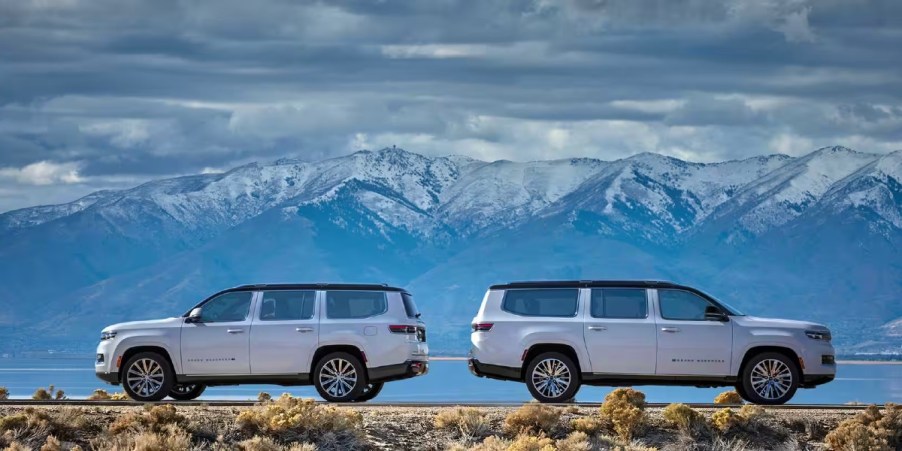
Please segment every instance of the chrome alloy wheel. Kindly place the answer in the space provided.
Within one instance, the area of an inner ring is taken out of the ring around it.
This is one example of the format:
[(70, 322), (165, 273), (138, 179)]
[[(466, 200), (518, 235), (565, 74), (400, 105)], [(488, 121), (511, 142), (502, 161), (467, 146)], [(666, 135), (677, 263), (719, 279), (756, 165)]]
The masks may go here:
[(782, 361), (775, 359), (765, 359), (758, 363), (751, 371), (751, 383), (752, 387), (758, 395), (765, 399), (772, 400), (781, 398), (789, 391), (792, 384), (792, 373), (789, 367)]
[(357, 384), (358, 380), (357, 372), (352, 363), (342, 358), (335, 358), (325, 363), (320, 372), (319, 379), (320, 384), (326, 392), (335, 397), (340, 398), (345, 396), (353, 390)]
[(531, 377), (532, 384), (537, 391), (544, 396), (550, 398), (556, 398), (562, 395), (569, 388), (571, 381), (571, 374), (569, 369), (566, 364), (560, 360), (553, 358), (549, 358), (539, 362), (533, 370)]
[(148, 358), (144, 358), (134, 362), (128, 370), (126, 380), (131, 390), (141, 396), (148, 397), (157, 393), (163, 385), (165, 375), (162, 367), (154, 360)]

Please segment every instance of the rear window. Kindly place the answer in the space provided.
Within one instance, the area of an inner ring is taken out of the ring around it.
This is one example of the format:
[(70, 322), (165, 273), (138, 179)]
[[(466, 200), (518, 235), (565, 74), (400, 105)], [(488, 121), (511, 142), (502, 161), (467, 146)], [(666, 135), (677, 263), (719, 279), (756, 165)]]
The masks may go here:
[(370, 317), (379, 315), (387, 311), (387, 304), (384, 292), (378, 291), (326, 291), (326, 314), (327, 318), (340, 319), (349, 319)]
[(419, 318), (419, 313), (415, 303), (411, 295), (407, 293), (402, 293), (402, 298), (404, 306), (406, 313), (409, 318)]
[(502, 304), (502, 310), (522, 316), (568, 317), (576, 316), (579, 289), (512, 289), (506, 291)]

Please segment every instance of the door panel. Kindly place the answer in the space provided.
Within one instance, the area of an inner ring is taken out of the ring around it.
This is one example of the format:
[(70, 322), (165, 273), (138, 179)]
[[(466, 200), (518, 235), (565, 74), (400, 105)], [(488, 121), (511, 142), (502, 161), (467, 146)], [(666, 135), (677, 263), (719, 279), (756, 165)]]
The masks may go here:
[(650, 314), (647, 290), (635, 288), (606, 288), (587, 290), (590, 294), (590, 305), (585, 314), (584, 336), (590, 358), (593, 373), (636, 375), (654, 375), (656, 367), (656, 327), (654, 315)]
[(181, 349), (182, 367), (186, 375), (250, 375), (249, 357), (248, 352), (250, 324), (250, 314), (253, 304), (254, 292), (233, 292), (223, 294), (203, 304), (203, 310), (200, 322), (194, 323), (184, 323), (181, 330)]
[(264, 291), (258, 303), (259, 307), (255, 312), (250, 337), (250, 359), (251, 373), (255, 375), (292, 375), (310, 373), (310, 366), (312, 357), (318, 344), (319, 326), (317, 292), (312, 290), (294, 291)]
[(713, 305), (706, 300), (690, 292), (672, 289), (660, 289), (656, 290), (658, 312), (657, 325), (657, 375), (682, 375), (725, 376), (730, 375), (730, 365), (732, 354), (732, 321), (725, 322), (705, 320), (705, 307)]

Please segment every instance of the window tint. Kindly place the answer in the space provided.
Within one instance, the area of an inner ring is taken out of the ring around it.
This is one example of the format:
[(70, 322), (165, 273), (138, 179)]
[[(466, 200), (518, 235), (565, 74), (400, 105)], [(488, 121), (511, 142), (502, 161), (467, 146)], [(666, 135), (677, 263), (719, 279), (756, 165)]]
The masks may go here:
[(369, 317), (378, 315), (387, 311), (387, 305), (384, 292), (378, 291), (328, 291), (326, 294), (326, 313), (328, 318), (342, 319), (359, 318)]
[(658, 289), (659, 304), (661, 309), (661, 316), (666, 319), (681, 320), (705, 320), (705, 309), (713, 304), (695, 294), (687, 291), (667, 289)]
[(520, 315), (527, 316), (572, 317), (576, 315), (579, 289), (512, 289), (506, 291), (502, 305), (503, 310)]
[(402, 298), (404, 306), (406, 313), (409, 318), (417, 318), (419, 314), (417, 307), (413, 300), (412, 296), (407, 293), (402, 293)]
[(223, 294), (203, 304), (200, 322), (227, 322), (242, 321), (246, 319), (248, 315), (253, 292), (234, 292)]
[(605, 289), (593, 289), (591, 300), (591, 316), (597, 318), (613, 318), (632, 319), (647, 318), (647, 298), (645, 289), (625, 288), (607, 288)]
[(314, 313), (315, 291), (271, 291), (263, 293), (260, 317), (261, 321), (292, 320), (298, 320), (311, 319)]

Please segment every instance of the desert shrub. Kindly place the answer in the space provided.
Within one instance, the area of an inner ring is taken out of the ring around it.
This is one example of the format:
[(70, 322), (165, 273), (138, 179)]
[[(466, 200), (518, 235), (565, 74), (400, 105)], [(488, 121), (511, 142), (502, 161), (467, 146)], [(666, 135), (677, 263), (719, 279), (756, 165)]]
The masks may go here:
[(739, 394), (734, 390), (726, 391), (719, 394), (715, 397), (714, 402), (716, 404), (742, 404), (743, 400)]
[(593, 436), (599, 433), (607, 427), (607, 423), (600, 416), (594, 415), (581, 418), (577, 418), (571, 421), (571, 428), (575, 431), (584, 433)]
[(256, 433), (260, 432), (288, 441), (312, 442), (318, 445), (328, 444), (338, 449), (360, 447), (364, 438), (362, 414), (354, 411), (323, 405), (318, 405), (311, 399), (303, 399), (284, 394), (276, 400), (241, 411), (237, 417), (238, 426), (246, 433)]
[(262, 403), (267, 402), (272, 400), (272, 396), (269, 393), (265, 392), (260, 392), (257, 398), (258, 402)]
[(129, 396), (124, 392), (116, 392), (110, 394), (110, 400), (115, 401), (125, 401), (130, 400)]
[(20, 412), (0, 418), (0, 443), (17, 441), (26, 446), (38, 448), (45, 444), (50, 436), (69, 440), (78, 438), (83, 435), (97, 430), (97, 426), (90, 423), (88, 419), (77, 410), (70, 407), (66, 407), (51, 409), (28, 407)]
[(51, 435), (52, 436), (48, 436), (44, 444), (41, 446), (40, 451), (61, 451), (62, 447), (60, 442), (55, 436)]
[(153, 451), (186, 450), (191, 448), (191, 435), (178, 425), (173, 423), (162, 425), (158, 430), (147, 429), (135, 430), (124, 430), (119, 433), (102, 437), (92, 442), (93, 448), (99, 451), (118, 451), (122, 450), (137, 451)]
[(128, 431), (135, 432), (140, 432), (147, 431), (156, 433), (162, 431), (172, 425), (182, 427), (187, 424), (186, 418), (178, 412), (173, 405), (163, 405), (149, 406), (141, 413), (131, 412), (116, 419), (109, 427), (109, 432), (114, 435)]
[(7, 388), (5, 387), (0, 387), (0, 400), (7, 400), (9, 397), (9, 393)]
[(690, 434), (694, 434), (704, 423), (704, 419), (702, 415), (687, 405), (680, 403), (673, 403), (664, 408), (662, 414), (665, 421), (678, 429), (682, 432)]
[(268, 437), (255, 436), (251, 438), (237, 443), (237, 450), (242, 451), (281, 451), (285, 450), (292, 451), (315, 451), (317, 450), (316, 446), (308, 443), (294, 443), (287, 447), (285, 447), (277, 443)]
[(455, 407), (457, 408), (444, 410), (438, 413), (434, 419), (434, 426), (438, 429), (453, 429), (458, 431), (462, 436), (471, 437), (477, 437), (487, 435), (490, 425), (486, 419), (484, 414), (479, 409), (468, 407)]
[(533, 402), (531, 402), (508, 414), (503, 423), (503, 429), (506, 434), (510, 435), (514, 435), (531, 432), (541, 432), (550, 433), (556, 429), (562, 412), (559, 409)]
[(50, 385), (46, 388), (41, 387), (37, 389), (32, 395), (32, 399), (37, 400), (49, 400), (53, 399), (57, 400), (61, 400), (66, 398), (64, 390), (57, 390), (54, 385)]
[(106, 390), (102, 389), (95, 389), (91, 395), (86, 400), (110, 400), (111, 398), (110, 394)]
[(638, 430), (645, 423), (645, 396), (642, 392), (629, 388), (620, 388), (613, 391), (606, 396), (600, 410), (603, 417), (607, 418), (613, 427), (614, 432), (623, 440), (627, 442), (631, 440)]
[(857, 418), (845, 420), (826, 436), (825, 443), (830, 449), (838, 451), (856, 451), (860, 450), (877, 451), (887, 451), (891, 450), (887, 439), (875, 429), (864, 424)]
[(535, 436), (528, 434), (521, 434), (517, 436), (507, 448), (508, 451), (556, 451), (557, 449), (554, 445), (554, 440), (551, 439), (542, 434)]
[(4, 451), (31, 451), (31, 448), (28, 447), (16, 441), (12, 441), (5, 449), (4, 447)]
[(826, 436), (825, 441), (831, 448), (838, 450), (849, 450), (872, 449), (876, 450), (893, 449), (902, 449), (902, 406), (891, 403), (887, 403), (883, 412), (876, 406), (872, 405), (855, 417), (844, 421)]
[(556, 441), (556, 447), (558, 451), (588, 451), (592, 448), (587, 434), (582, 432), (577, 431), (571, 433), (566, 437)]
[(727, 431), (735, 427), (740, 426), (743, 422), (743, 418), (730, 408), (724, 408), (714, 413), (711, 418), (712, 425), (719, 430), (723, 432)]

